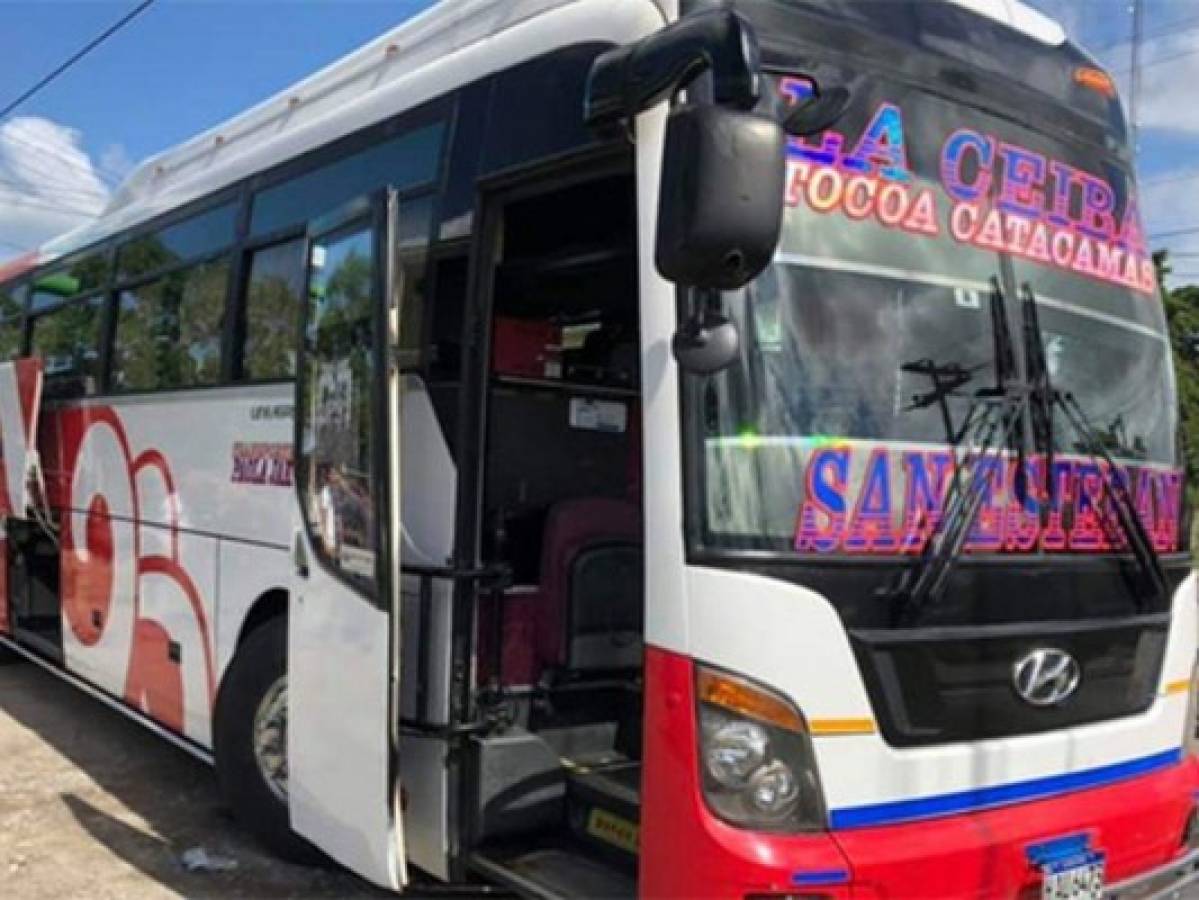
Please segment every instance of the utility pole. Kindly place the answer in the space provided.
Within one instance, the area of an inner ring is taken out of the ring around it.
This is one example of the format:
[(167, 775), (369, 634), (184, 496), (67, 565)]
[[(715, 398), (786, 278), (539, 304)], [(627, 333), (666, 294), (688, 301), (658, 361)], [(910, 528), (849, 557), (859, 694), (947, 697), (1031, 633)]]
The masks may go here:
[(1132, 17), (1132, 32), (1130, 46), (1130, 75), (1128, 105), (1132, 143), (1134, 154), (1139, 155), (1139, 100), (1141, 89), (1141, 57), (1144, 27), (1144, 0), (1131, 0), (1130, 12)]

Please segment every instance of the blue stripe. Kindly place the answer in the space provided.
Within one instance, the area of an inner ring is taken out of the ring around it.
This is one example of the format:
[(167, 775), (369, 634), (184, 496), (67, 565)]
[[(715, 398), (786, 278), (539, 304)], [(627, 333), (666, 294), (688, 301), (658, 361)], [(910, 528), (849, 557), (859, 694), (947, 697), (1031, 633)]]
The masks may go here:
[(1181, 758), (1181, 749), (1172, 750), (1121, 763), (1063, 775), (1046, 777), (1008, 784), (974, 789), (930, 797), (839, 809), (830, 811), (830, 824), (835, 829), (853, 828), (896, 823), (977, 810), (1018, 802), (1023, 802), (1078, 790), (1097, 787), (1125, 779), (1150, 773), (1178, 763)]
[(849, 883), (849, 872), (845, 870), (819, 870), (821, 871), (801, 872), (793, 873), (792, 882), (795, 886), (805, 887), (838, 885)]

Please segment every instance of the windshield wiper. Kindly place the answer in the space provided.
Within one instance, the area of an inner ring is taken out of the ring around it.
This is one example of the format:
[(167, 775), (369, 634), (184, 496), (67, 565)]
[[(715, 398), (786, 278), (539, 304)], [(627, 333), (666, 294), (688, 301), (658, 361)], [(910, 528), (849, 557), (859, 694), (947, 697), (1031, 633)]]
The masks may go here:
[(947, 442), (956, 445), (961, 439), (970, 422), (965, 419), (960, 430), (954, 427), (949, 406), (949, 397), (958, 396), (957, 391), (973, 380), (975, 373), (986, 364), (968, 368), (957, 362), (938, 363), (931, 358), (926, 358), (904, 363), (900, 367), (901, 371), (929, 378), (933, 386), (932, 390), (925, 393), (913, 395), (909, 404), (902, 411), (907, 412), (926, 408), (936, 403), (940, 412)]
[[(928, 605), (940, 599), (953, 564), (962, 554), (986, 493), (987, 481), (996, 471), (993, 461), (1002, 461), (1004, 452), (1016, 444), (1016, 451), (1023, 461), (1023, 418), (1030, 394), (1025, 387), (1014, 383), (1016, 378), (1014, 345), (1008, 325), (1005, 295), (998, 280), (993, 277), (990, 304), (993, 345), (994, 387), (977, 390), (956, 435), (948, 425), (947, 433), (957, 438), (951, 442), (954, 466), (953, 477), (942, 506), (942, 513), (915, 566), (906, 570), (888, 594), (897, 601), (896, 619), (912, 621)], [(975, 439), (963, 458), (958, 455), (966, 435), (972, 433)]]
[[(1060, 408), (1082, 441), (1081, 448), (1097, 465), (1104, 483), (1104, 496), (1110, 499), (1119, 526), (1143, 576), (1147, 579), (1154, 597), (1163, 601), (1168, 595), (1168, 583), (1156, 550), (1141, 520), (1134, 500), (1102, 437), (1074, 395), (1053, 389), (1045, 358), (1043, 335), (1040, 329), (1036, 296), (1030, 285), (1026, 283), (1022, 287), (1025, 346), (1028, 361), (1032, 398), (1035, 439), (1045, 454), (1044, 511), (1053, 505), (1053, 409)], [(1103, 512), (1101, 503), (1099, 514), (1105, 525), (1110, 525), (1110, 520)]]

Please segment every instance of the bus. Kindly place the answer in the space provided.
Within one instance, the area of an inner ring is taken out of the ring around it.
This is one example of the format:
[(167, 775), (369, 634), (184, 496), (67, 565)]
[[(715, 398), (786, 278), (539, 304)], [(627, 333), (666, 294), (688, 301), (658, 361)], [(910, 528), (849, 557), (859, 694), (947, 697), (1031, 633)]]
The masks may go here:
[(331, 858), (381, 887), (402, 891), (418, 871), (448, 884), (491, 883), (527, 896), (1124, 898), (1179, 894), (1199, 881), (1199, 767), (1195, 755), (1196, 606), (1170, 340), (1135, 192), (1133, 147), (1113, 80), (1051, 20), (1015, 0), (734, 0), (446, 0), (269, 101), (137, 167), (96, 220), (7, 265), (0, 275), (0, 496), (6, 564), (0, 568), (0, 641), (214, 766), (222, 796), (250, 832), (287, 859)]

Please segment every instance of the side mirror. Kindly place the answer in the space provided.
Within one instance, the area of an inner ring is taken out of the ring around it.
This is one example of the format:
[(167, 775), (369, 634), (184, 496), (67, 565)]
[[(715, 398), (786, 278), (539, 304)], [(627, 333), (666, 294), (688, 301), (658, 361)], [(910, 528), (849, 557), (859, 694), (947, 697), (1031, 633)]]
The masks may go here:
[(787, 134), (800, 137), (820, 134), (839, 121), (849, 106), (851, 95), (846, 87), (838, 85), (817, 94), (790, 110), (783, 122), (783, 127)]
[(665, 143), (655, 256), (657, 269), (667, 280), (702, 289), (735, 290), (752, 280), (770, 263), (780, 238), (786, 173), (786, 137), (781, 125), (762, 116), (718, 106), (688, 105), (677, 107), (669, 117)]
[(672, 352), (681, 369), (692, 374), (713, 374), (726, 368), (736, 360), (739, 349), (739, 336), (737, 328), (730, 320), (718, 313), (710, 311), (698, 314), (685, 323), (675, 334), (672, 340)]

